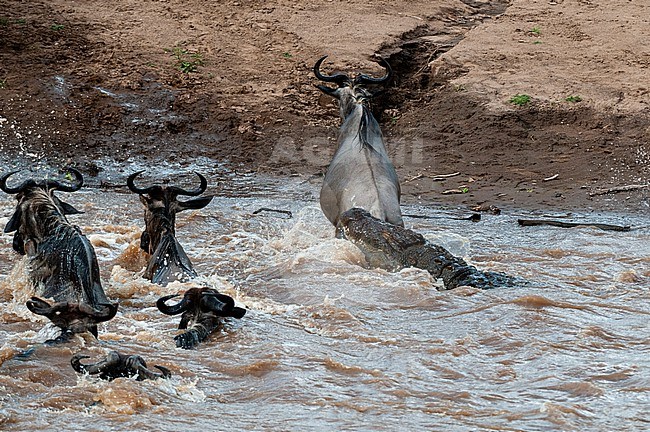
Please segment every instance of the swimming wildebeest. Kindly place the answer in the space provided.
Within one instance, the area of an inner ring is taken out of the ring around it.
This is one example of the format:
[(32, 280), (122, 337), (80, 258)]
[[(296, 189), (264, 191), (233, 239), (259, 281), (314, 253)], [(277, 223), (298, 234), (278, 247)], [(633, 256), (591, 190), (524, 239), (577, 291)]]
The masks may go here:
[(90, 375), (97, 375), (102, 379), (110, 381), (120, 377), (130, 377), (137, 376), (136, 380), (141, 381), (147, 379), (170, 378), (172, 373), (166, 368), (158, 365), (153, 366), (161, 372), (153, 371), (147, 368), (147, 364), (141, 356), (135, 355), (124, 355), (116, 351), (111, 351), (104, 359), (92, 364), (82, 364), (81, 360), (90, 357), (85, 355), (75, 354), (71, 360), (71, 364), (74, 370), (79, 373), (86, 373)]
[[(142, 189), (135, 186), (134, 180), (142, 171), (129, 175), (127, 184), (131, 191), (138, 193), (145, 207), (145, 230), (141, 236), (141, 248), (152, 255), (145, 274), (152, 282), (164, 285), (175, 280), (187, 281), (197, 276), (189, 259), (175, 237), (175, 214), (186, 209), (200, 209), (209, 204), (213, 197), (209, 196), (183, 201), (177, 199), (178, 195), (191, 196), (198, 196), (206, 190), (207, 184), (205, 177), (197, 173), (201, 183), (196, 189), (188, 191), (175, 186), (165, 186), (155, 185)], [(158, 300), (157, 305), (160, 311), (168, 315), (183, 314), (178, 329), (187, 329), (187, 331), (175, 337), (176, 345), (187, 349), (195, 347), (220, 325), (222, 317), (242, 318), (246, 310), (235, 306), (232, 298), (209, 288), (190, 288), (184, 294), (183, 300), (173, 306), (168, 306), (165, 302), (177, 295), (166, 296)]]
[[(9, 187), (6, 182), (16, 171), (5, 174), (0, 178), (0, 189), (9, 194), (15, 194), (18, 203), (15, 211), (4, 229), (6, 233), (14, 232), (13, 249), (20, 254), (28, 257), (28, 273), (36, 296), (27, 302), (27, 307), (34, 313), (48, 317), (54, 324), (62, 329), (63, 333), (56, 339), (65, 340), (70, 334), (88, 331), (97, 337), (97, 324), (109, 320), (115, 316), (118, 306), (108, 300), (102, 287), (96, 254), (89, 240), (81, 233), (80, 229), (67, 221), (66, 215), (82, 213), (53, 195), (55, 191), (72, 192), (79, 190), (83, 184), (83, 178), (80, 172), (74, 169), (68, 169), (75, 177), (75, 184), (68, 185), (52, 180), (37, 181), (30, 179), (15, 187)], [(52, 304), (38, 297), (51, 298), (56, 303)]]
[(177, 213), (187, 209), (199, 209), (208, 205), (214, 196), (206, 196), (183, 201), (178, 200), (178, 196), (190, 196), (195, 197), (203, 193), (207, 188), (207, 179), (197, 172), (201, 184), (193, 190), (187, 190), (174, 186), (162, 186), (157, 184), (144, 188), (137, 187), (134, 183), (135, 178), (144, 171), (140, 171), (132, 174), (128, 177), (127, 184), (131, 191), (138, 194), (145, 208), (144, 218), (145, 222), (145, 230), (141, 236), (140, 247), (151, 256), (144, 275), (154, 283), (165, 285), (175, 280), (186, 281), (197, 276), (191, 262), (175, 236), (175, 222)]
[(207, 338), (209, 334), (220, 326), (224, 317), (242, 318), (247, 313), (245, 309), (235, 306), (234, 300), (229, 296), (220, 293), (214, 289), (206, 287), (202, 288), (191, 288), (186, 291), (182, 300), (174, 305), (167, 305), (166, 301), (177, 296), (171, 295), (160, 298), (157, 302), (158, 309), (166, 315), (176, 315), (182, 313), (179, 329), (187, 329), (187, 331), (175, 337), (177, 347), (191, 349)]
[(352, 79), (346, 74), (323, 75), (320, 71), (320, 67), (327, 55), (317, 61), (313, 70), (318, 79), (325, 82), (338, 84), (337, 89), (321, 85), (317, 86), (321, 91), (338, 99), (340, 107), (340, 114), (343, 121), (338, 136), (338, 147), (325, 176), (320, 196), (321, 209), (335, 227), (341, 215), (351, 208), (362, 208), (378, 219), (403, 227), (403, 222), (400, 207), (400, 187), (397, 175), (387, 153), (380, 128), (369, 107), (369, 101), (374, 95), (365, 86), (370, 85), (385, 84), (391, 79), (392, 71), (388, 63), (382, 60), (381, 64), (386, 68), (387, 72), (383, 78), (373, 78), (361, 73)]

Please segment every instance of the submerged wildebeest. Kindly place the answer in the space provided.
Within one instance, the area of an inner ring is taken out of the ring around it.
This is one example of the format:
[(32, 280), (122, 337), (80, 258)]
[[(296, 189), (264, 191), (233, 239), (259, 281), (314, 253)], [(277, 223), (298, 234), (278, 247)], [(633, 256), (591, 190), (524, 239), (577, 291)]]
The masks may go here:
[[(28, 274), (36, 296), (26, 303), (30, 311), (48, 318), (63, 331), (57, 340), (66, 340), (70, 334), (89, 331), (97, 338), (97, 324), (109, 320), (115, 316), (118, 306), (109, 301), (102, 287), (96, 254), (89, 240), (81, 233), (80, 229), (67, 221), (66, 215), (82, 213), (53, 195), (55, 191), (72, 192), (79, 190), (83, 184), (83, 178), (80, 172), (74, 169), (68, 169), (75, 177), (75, 184), (68, 185), (52, 180), (37, 181), (30, 179), (15, 187), (9, 187), (6, 182), (16, 171), (5, 174), (0, 178), (0, 189), (9, 194), (15, 194), (18, 203), (15, 211), (4, 229), (6, 233), (14, 232), (13, 249), (20, 254), (28, 257)], [(50, 298), (54, 300), (53, 304), (38, 297)]]
[(202, 288), (191, 288), (185, 292), (183, 299), (175, 305), (167, 305), (166, 301), (177, 296), (171, 295), (160, 298), (157, 302), (157, 306), (160, 311), (168, 315), (176, 315), (182, 313), (179, 329), (188, 329), (175, 337), (177, 347), (191, 349), (207, 338), (208, 335), (220, 326), (224, 317), (242, 318), (247, 313), (245, 309), (235, 306), (234, 300), (230, 297), (210, 288), (204, 287)]
[(403, 222), (400, 207), (400, 186), (395, 169), (388, 156), (381, 130), (369, 107), (369, 101), (375, 95), (365, 87), (369, 85), (385, 84), (391, 79), (392, 71), (388, 63), (382, 60), (381, 64), (388, 71), (383, 78), (373, 78), (361, 73), (352, 79), (346, 74), (323, 75), (320, 71), (321, 65), (327, 55), (317, 61), (313, 70), (318, 79), (325, 82), (338, 84), (337, 88), (317, 85), (321, 91), (338, 99), (342, 121), (338, 136), (337, 149), (325, 176), (320, 196), (321, 209), (335, 227), (341, 215), (351, 208), (362, 208), (378, 219), (403, 227)]
[(186, 281), (197, 276), (191, 262), (176, 237), (175, 232), (176, 213), (188, 209), (200, 209), (208, 205), (214, 196), (206, 196), (183, 201), (179, 200), (177, 196), (186, 196), (197, 197), (207, 190), (207, 179), (197, 172), (201, 184), (193, 190), (187, 190), (174, 186), (162, 186), (157, 184), (144, 188), (137, 187), (134, 183), (135, 178), (144, 171), (139, 171), (130, 175), (127, 180), (127, 185), (131, 191), (138, 194), (145, 208), (144, 218), (145, 222), (145, 230), (141, 236), (140, 247), (151, 256), (144, 275), (154, 283), (165, 285), (173, 281)]
[(116, 351), (111, 351), (104, 359), (92, 364), (84, 364), (80, 361), (90, 357), (85, 355), (79, 354), (74, 355), (71, 360), (71, 364), (74, 370), (79, 373), (85, 373), (91, 375), (97, 375), (102, 379), (111, 381), (111, 380), (122, 377), (131, 377), (136, 376), (136, 380), (141, 381), (147, 379), (170, 378), (172, 373), (166, 368), (158, 365), (153, 366), (161, 372), (153, 371), (147, 368), (147, 364), (141, 356), (135, 355), (124, 355)]

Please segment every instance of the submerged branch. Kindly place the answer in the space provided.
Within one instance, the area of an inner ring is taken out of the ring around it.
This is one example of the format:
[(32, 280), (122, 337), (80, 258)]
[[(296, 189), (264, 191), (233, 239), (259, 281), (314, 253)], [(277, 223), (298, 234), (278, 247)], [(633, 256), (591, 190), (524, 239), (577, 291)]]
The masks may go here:
[(253, 212), (252, 214), (256, 215), (262, 212), (273, 212), (282, 214), (286, 214), (290, 220), (293, 217), (292, 212), (287, 210), (274, 209), (263, 207)]
[(532, 219), (517, 219), (520, 226), (537, 226), (546, 225), (566, 228), (586, 226), (594, 227), (602, 230), (606, 230), (626, 232), (631, 230), (631, 226), (624, 226), (600, 223), (578, 222), (569, 222), (554, 220)]

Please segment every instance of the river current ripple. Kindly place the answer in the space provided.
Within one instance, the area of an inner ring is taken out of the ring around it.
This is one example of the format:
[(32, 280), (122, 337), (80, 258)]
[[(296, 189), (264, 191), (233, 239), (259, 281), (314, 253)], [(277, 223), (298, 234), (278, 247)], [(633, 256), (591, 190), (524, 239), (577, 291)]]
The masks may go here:
[[(68, 217), (89, 237), (97, 251), (106, 293), (121, 303), (117, 318), (100, 326), (100, 340), (78, 336), (70, 343), (51, 347), (39, 345), (48, 336), (46, 323), (26, 309), (24, 302), (30, 295), (22, 259), (11, 251), (11, 235), (0, 236), (0, 430), (150, 431), (256, 430), (301, 431), (325, 430), (368, 431), (417, 430), (473, 431), (478, 430), (519, 431), (545, 430), (642, 431), (650, 428), (650, 265), (650, 229), (620, 233), (584, 228), (518, 227), (516, 219), (525, 212), (504, 211), (502, 216), (485, 215), (480, 223), (451, 219), (459, 210), (440, 209), (431, 203), (406, 203), (403, 213), (427, 215), (432, 219), (406, 218), (407, 226), (480, 268), (501, 271), (531, 282), (523, 286), (485, 291), (463, 287), (450, 291), (437, 291), (442, 286), (424, 271), (409, 268), (396, 273), (365, 268), (362, 254), (350, 242), (334, 239), (334, 231), (317, 206), (318, 180), (249, 178), (227, 179), (213, 188), (217, 196), (207, 208), (178, 215), (178, 237), (201, 276), (193, 282), (219, 289), (250, 309), (242, 320), (233, 321), (193, 351), (175, 348), (178, 318), (161, 315), (155, 307), (156, 298), (188, 289), (186, 285), (154, 286), (141, 277), (145, 258), (137, 246), (143, 223), (139, 198), (121, 189), (86, 188), (74, 194), (58, 194), (86, 213)], [(74, 373), (69, 358), (78, 351), (97, 358), (114, 349), (143, 356), (150, 365), (159, 364), (172, 370), (172, 379), (140, 382), (122, 378), (109, 382)], [(602, 221), (643, 226), (643, 219), (619, 215), (587, 215)], [(6, 225), (16, 201), (4, 194), (0, 198), (0, 225)], [(262, 207), (290, 210), (294, 218), (273, 212), (252, 213)]]

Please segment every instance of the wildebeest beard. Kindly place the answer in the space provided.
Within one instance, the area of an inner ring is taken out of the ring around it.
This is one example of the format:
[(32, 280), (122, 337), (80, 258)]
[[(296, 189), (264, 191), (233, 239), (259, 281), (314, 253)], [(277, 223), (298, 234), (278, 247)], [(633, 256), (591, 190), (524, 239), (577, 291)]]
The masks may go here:
[(175, 236), (174, 223), (174, 215), (163, 208), (145, 209), (145, 218), (146, 230), (141, 237), (141, 248), (152, 255), (146, 268), (144, 276), (154, 283), (164, 285), (175, 280), (186, 281), (198, 276), (190, 260)]

